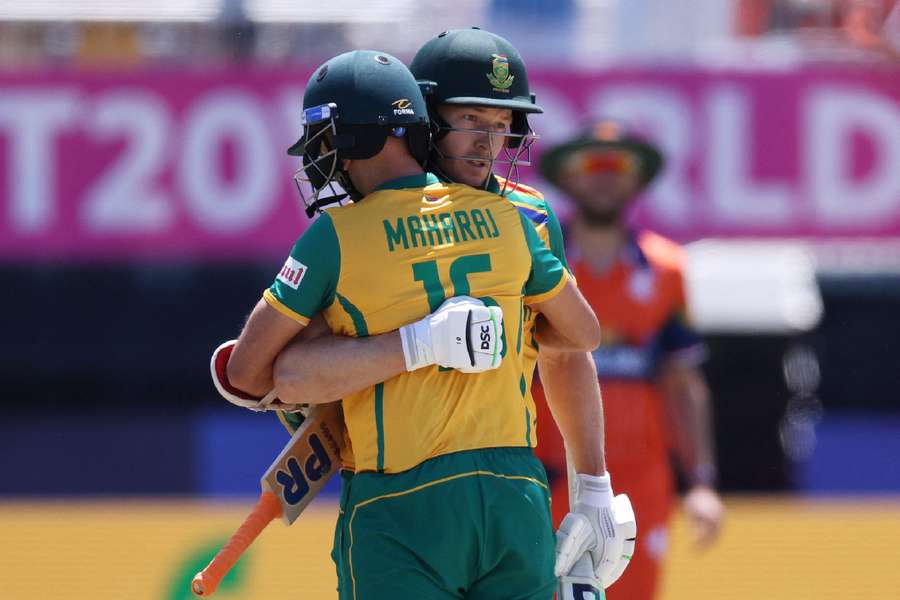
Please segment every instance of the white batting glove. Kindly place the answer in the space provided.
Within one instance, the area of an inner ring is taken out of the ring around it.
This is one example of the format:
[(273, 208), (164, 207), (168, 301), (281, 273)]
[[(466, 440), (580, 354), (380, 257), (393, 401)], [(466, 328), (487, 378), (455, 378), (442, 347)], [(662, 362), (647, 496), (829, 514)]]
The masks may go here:
[(633, 509), (627, 496), (623, 494), (613, 497), (610, 475), (596, 476), (578, 474), (570, 511), (563, 520), (557, 533), (555, 574), (559, 576), (568, 575), (578, 560), (587, 552), (591, 558), (595, 576), (604, 588), (609, 587), (622, 575), (633, 554), (637, 527)]
[(274, 389), (261, 398), (252, 396), (231, 385), (227, 376), (227, 364), (238, 340), (230, 340), (220, 345), (214, 352), (211, 358), (210, 365), (211, 375), (216, 389), (224, 399), (235, 405), (255, 411), (280, 410), (288, 412), (299, 412), (305, 415), (309, 409), (308, 405), (291, 405), (282, 403), (278, 398)]
[(501, 362), (503, 348), (502, 309), (494, 306), (488, 307), (480, 300), (466, 296), (458, 296), (445, 301), (435, 312), (419, 321), (399, 328), (407, 370), (412, 371), (435, 364), (468, 373), (477, 373), (497, 368)]
[(590, 554), (585, 552), (575, 563), (567, 575), (560, 576), (557, 589), (556, 600), (600, 600), (605, 598), (602, 583), (596, 578)]

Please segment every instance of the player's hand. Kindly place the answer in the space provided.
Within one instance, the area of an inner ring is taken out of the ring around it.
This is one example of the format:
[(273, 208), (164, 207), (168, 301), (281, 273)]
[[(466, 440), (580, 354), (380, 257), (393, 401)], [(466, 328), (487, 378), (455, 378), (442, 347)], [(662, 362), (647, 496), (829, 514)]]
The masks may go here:
[(595, 574), (590, 554), (585, 552), (576, 562), (567, 575), (560, 576), (555, 600), (583, 600), (587, 598), (594, 598), (599, 599), (604, 598), (603, 586)]
[(685, 512), (692, 529), (694, 541), (698, 548), (703, 549), (712, 544), (717, 538), (720, 532), (724, 515), (724, 507), (718, 494), (710, 487), (702, 485), (692, 487), (685, 496), (683, 503)]
[(466, 296), (458, 296), (445, 301), (434, 313), (419, 321), (399, 328), (407, 370), (411, 371), (434, 364), (468, 373), (477, 373), (497, 368), (501, 363), (503, 348), (502, 309), (495, 306), (487, 306), (480, 300)]
[(231, 403), (241, 407), (256, 411), (281, 410), (288, 412), (299, 412), (305, 415), (308, 410), (308, 405), (292, 404), (284, 404), (278, 399), (274, 390), (260, 398), (249, 395), (230, 384), (227, 375), (227, 364), (238, 340), (230, 340), (220, 345), (213, 353), (210, 363), (211, 374), (215, 387), (222, 397)]
[(634, 550), (636, 533), (636, 522), (630, 500), (623, 494), (613, 497), (610, 475), (598, 476), (578, 474), (571, 512), (564, 517), (557, 534), (555, 574), (560, 577), (569, 574), (576, 562), (587, 552), (591, 558), (595, 576), (604, 588), (609, 587), (620, 577), (629, 563)]

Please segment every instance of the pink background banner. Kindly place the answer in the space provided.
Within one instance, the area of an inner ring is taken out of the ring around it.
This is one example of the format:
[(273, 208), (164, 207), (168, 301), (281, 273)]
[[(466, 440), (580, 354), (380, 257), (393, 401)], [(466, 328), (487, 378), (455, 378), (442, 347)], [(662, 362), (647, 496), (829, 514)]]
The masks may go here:
[[(126, 73), (55, 73), (0, 75), (0, 259), (52, 261), (167, 259), (241, 260), (283, 256), (307, 224), (291, 176), (298, 162), (284, 152), (300, 133), (299, 110), (308, 71), (268, 71), (260, 69), (209, 72), (161, 71)], [(797, 237), (890, 237), (900, 235), (900, 71), (824, 68), (798, 71), (740, 73), (681, 69), (595, 72), (568, 70), (534, 71), (531, 84), (546, 112), (530, 119), (541, 138), (533, 155), (577, 132), (592, 119), (609, 116), (623, 120), (663, 147), (667, 165), (634, 214), (638, 222), (682, 241), (712, 236)], [(539, 187), (564, 214), (565, 198), (538, 179), (535, 167), (523, 169), (524, 180)]]

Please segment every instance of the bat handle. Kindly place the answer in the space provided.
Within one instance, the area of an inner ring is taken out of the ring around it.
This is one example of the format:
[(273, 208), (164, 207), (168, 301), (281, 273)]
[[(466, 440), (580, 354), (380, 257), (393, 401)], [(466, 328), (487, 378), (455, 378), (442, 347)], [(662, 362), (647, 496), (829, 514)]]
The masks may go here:
[(212, 560), (208, 566), (194, 576), (191, 586), (192, 591), (196, 596), (207, 597), (212, 596), (221, 581), (265, 527), (273, 520), (282, 514), (281, 504), (278, 498), (274, 493), (267, 491), (261, 494), (257, 504), (238, 529)]

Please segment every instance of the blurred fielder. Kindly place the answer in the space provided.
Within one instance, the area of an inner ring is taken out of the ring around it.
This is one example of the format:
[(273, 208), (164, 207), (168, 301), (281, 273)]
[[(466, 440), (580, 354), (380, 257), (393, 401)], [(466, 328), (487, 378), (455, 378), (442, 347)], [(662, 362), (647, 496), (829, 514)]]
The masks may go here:
[[(682, 251), (676, 244), (654, 233), (631, 231), (626, 222), (626, 212), (636, 197), (661, 170), (663, 159), (656, 147), (624, 131), (616, 122), (600, 122), (578, 137), (548, 150), (540, 164), (541, 174), (573, 200), (576, 210), (572, 221), (569, 254), (573, 272), (603, 327), (602, 344), (594, 353), (603, 391), (609, 468), (617, 473), (617, 486), (631, 498), (642, 533), (629, 569), (608, 595), (613, 599), (650, 600), (656, 588), (660, 562), (664, 553), (675, 488), (668, 452), (673, 444), (689, 485), (683, 504), (702, 546), (715, 540), (724, 512), (715, 488), (715, 466), (712, 443), (709, 392), (699, 367), (706, 350), (686, 319), (687, 310), (682, 272)], [(562, 462), (563, 450), (542, 446), (545, 463)], [(565, 484), (554, 485), (555, 506), (565, 505)], [(551, 383), (553, 374), (540, 371), (543, 382)]]

